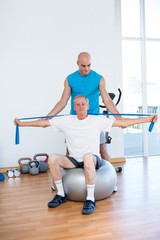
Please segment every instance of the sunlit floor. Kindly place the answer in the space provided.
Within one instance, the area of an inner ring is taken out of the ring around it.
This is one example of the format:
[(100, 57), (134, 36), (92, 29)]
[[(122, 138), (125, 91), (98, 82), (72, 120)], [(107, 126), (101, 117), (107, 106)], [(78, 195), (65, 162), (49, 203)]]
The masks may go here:
[(97, 206), (94, 214), (87, 216), (81, 214), (83, 203), (70, 201), (55, 209), (48, 209), (47, 204), (52, 198), (54, 193), (50, 190), (51, 182), (51, 177), (50, 172), (44, 174), (40, 174), (36, 176), (23, 175), (18, 179), (7, 179), (3, 182), (0, 182), (0, 239), (5, 240), (17, 240), (21, 239), (26, 240), (53, 240), (69, 239), (80, 240), (156, 240), (160, 239), (160, 188), (160, 157), (156, 156), (148, 159), (139, 158), (129, 159), (123, 165), (123, 171), (117, 174), (118, 180), (117, 184), (118, 188), (118, 192), (113, 194), (108, 198), (103, 200), (97, 201)]

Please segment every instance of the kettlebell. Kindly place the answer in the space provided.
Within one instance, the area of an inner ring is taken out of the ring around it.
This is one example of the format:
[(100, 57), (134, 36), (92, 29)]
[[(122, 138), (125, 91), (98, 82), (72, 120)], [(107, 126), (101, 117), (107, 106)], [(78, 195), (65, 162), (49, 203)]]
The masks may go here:
[(24, 158), (20, 158), (18, 161), (18, 162), (20, 166), (20, 172), (24, 174), (29, 173), (29, 169), (28, 164), (31, 160), (32, 162), (32, 159), (28, 157), (22, 157)]
[[(48, 158), (49, 158), (48, 154), (44, 153), (37, 153), (39, 154), (35, 154), (33, 157), (33, 159), (39, 161), (39, 172), (42, 173), (47, 172), (48, 168)], [(45, 158), (44, 159), (44, 160), (41, 159)]]
[(30, 175), (38, 175), (39, 173), (39, 162), (37, 160), (33, 160), (29, 162), (28, 165)]

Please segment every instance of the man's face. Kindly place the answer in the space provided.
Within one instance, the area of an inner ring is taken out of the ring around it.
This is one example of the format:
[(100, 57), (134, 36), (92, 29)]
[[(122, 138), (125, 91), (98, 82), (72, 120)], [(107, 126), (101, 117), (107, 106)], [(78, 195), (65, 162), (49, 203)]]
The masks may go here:
[(79, 71), (81, 75), (85, 76), (89, 74), (91, 67), (91, 59), (88, 57), (81, 57), (77, 62), (78, 68), (79, 66)]
[(85, 98), (83, 97), (79, 97), (75, 99), (74, 104), (74, 108), (77, 114), (82, 113), (88, 114), (87, 113), (87, 109), (88, 111), (89, 106)]

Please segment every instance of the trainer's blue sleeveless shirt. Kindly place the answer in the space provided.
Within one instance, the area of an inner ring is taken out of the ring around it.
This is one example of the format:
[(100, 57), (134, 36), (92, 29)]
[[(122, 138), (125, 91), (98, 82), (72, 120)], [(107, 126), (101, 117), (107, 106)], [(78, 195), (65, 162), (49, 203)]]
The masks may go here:
[(75, 72), (69, 75), (68, 74), (67, 80), (68, 78), (68, 84), (71, 89), (71, 109), (70, 113), (72, 114), (76, 114), (75, 110), (74, 109), (74, 99), (77, 95), (81, 95), (86, 97), (89, 99), (89, 103), (90, 109), (89, 107), (88, 113), (93, 114), (98, 114), (99, 112), (99, 96), (100, 92), (99, 87), (102, 76), (95, 72), (96, 71), (91, 70), (89, 74), (84, 76), (80, 75), (79, 71), (75, 71)]

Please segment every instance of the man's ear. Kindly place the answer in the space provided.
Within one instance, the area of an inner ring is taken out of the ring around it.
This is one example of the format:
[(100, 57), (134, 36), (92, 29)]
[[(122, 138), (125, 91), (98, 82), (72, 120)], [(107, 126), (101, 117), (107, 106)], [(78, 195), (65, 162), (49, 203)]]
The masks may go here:
[(91, 105), (87, 104), (87, 110), (91, 107), (89, 106)]

